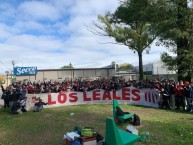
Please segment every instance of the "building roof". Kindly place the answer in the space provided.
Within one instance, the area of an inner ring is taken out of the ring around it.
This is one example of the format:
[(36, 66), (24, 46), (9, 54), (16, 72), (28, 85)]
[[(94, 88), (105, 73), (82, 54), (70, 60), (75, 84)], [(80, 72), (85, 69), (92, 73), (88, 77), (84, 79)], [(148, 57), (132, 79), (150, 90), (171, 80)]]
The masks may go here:
[(103, 69), (115, 69), (111, 67), (111, 68), (104, 67), (102, 68), (75, 68), (69, 69), (71, 68), (65, 69), (38, 69), (38, 71), (55, 71), (66, 70), (70, 71), (77, 70), (90, 70)]

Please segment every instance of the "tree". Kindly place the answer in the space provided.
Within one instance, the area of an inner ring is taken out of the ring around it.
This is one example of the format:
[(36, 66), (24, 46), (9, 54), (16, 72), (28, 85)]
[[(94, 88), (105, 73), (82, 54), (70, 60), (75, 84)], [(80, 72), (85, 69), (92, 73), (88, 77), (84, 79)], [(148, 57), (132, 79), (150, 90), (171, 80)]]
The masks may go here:
[(120, 64), (119, 67), (119, 71), (126, 71), (130, 70), (133, 66), (131, 64), (125, 63), (124, 64)]
[(159, 32), (160, 43), (157, 44), (159, 45), (161, 44), (169, 48), (169, 51), (175, 54), (175, 56), (171, 56), (169, 53), (165, 52), (161, 55), (161, 58), (163, 62), (167, 65), (169, 69), (175, 70), (176, 68), (178, 75), (178, 80), (189, 80), (190, 82), (192, 75), (192, 66), (190, 65), (193, 61), (192, 56), (192, 45), (193, 23), (193, 14), (192, 7), (189, 3), (189, 6), (187, 0), (158, 0), (153, 3), (154, 12), (152, 18), (155, 18), (153, 22), (157, 23), (157, 28), (156, 28)]
[(98, 17), (98, 21), (101, 24), (97, 23), (93, 23), (97, 29), (98, 30), (94, 29), (94, 33), (99, 35), (111, 37), (115, 39), (117, 45), (118, 44), (124, 45), (126, 46), (135, 53), (136, 52), (137, 52), (139, 61), (139, 79), (142, 80), (143, 78), (143, 65), (142, 54), (145, 50), (148, 54), (150, 50), (150, 46), (155, 39), (157, 34), (153, 31), (153, 27), (150, 22), (149, 24), (148, 17), (148, 7), (151, 6), (149, 2), (151, 2), (148, 0), (128, 0), (121, 2), (120, 5), (114, 13), (112, 13), (108, 12), (105, 16), (99, 15)]
[(0, 76), (0, 85), (5, 83), (5, 77), (1, 75)]
[(70, 64), (65, 66), (61, 67), (61, 69), (73, 69), (74, 68), (71, 63)]

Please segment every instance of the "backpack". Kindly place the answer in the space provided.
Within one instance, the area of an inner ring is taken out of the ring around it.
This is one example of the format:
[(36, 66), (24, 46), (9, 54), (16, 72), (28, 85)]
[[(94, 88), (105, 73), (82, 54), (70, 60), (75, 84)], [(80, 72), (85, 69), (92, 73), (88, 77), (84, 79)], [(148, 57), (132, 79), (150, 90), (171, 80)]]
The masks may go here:
[(104, 138), (101, 134), (97, 133), (96, 132), (96, 137), (97, 145), (106, 145)]
[(81, 136), (81, 128), (77, 126), (75, 126), (73, 130), (73, 132), (75, 132)]
[(123, 116), (125, 114), (120, 107), (116, 106), (116, 116)]
[(101, 141), (104, 139), (102, 135), (98, 133), (96, 133), (96, 138), (97, 144), (100, 140)]
[(134, 114), (133, 123), (134, 126), (138, 126), (142, 123), (140, 121), (140, 117), (136, 114)]
[(75, 141), (70, 144), (72, 145), (80, 145), (82, 144), (78, 141)]

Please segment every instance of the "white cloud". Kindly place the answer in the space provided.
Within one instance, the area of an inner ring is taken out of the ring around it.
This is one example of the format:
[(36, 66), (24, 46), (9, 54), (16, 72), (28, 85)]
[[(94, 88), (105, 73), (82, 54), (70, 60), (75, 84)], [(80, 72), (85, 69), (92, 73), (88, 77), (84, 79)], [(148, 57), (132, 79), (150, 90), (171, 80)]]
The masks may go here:
[(56, 20), (60, 18), (62, 15), (61, 16), (59, 9), (58, 11), (57, 7), (53, 7), (55, 6), (50, 4), (52, 3), (48, 3), (45, 1), (46, 2), (42, 1), (26, 1), (22, 3), (18, 8), (18, 12), (20, 12), (22, 17), (28, 19), (30, 17), (32, 19), (38, 20), (47, 19), (53, 21), (51, 20)]
[[(138, 65), (138, 56), (128, 49), (126, 46), (110, 44), (101, 44), (108, 42), (113, 42), (113, 39), (97, 36), (88, 31), (87, 27), (92, 27), (92, 22), (97, 19), (97, 15), (103, 14), (107, 11), (114, 11), (118, 5), (118, 0), (41, 0), (43, 1), (35, 0), (30, 0), (18, 1), (18, 2), (14, 4), (8, 2), (0, 3), (0, 47), (0, 73), (4, 73), (7, 69), (12, 69), (11, 61), (13, 60), (16, 62), (16, 66), (36, 66), (40, 69), (53, 68), (59, 68), (70, 63), (71, 62), (73, 66), (78, 68), (83, 67), (102, 67), (108, 65), (113, 61), (117, 63), (130, 63), (134, 65)], [(160, 54), (163, 50), (163, 48), (153, 48), (149, 55), (145, 54), (143, 56), (143, 62), (145, 63), (159, 60)]]

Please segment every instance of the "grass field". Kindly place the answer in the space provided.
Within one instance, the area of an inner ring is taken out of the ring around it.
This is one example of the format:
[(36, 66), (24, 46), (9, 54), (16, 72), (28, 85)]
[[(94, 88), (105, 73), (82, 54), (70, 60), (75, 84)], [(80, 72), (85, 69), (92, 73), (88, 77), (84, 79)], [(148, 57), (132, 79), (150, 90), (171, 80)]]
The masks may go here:
[[(105, 130), (105, 117), (112, 117), (112, 105), (81, 105), (79, 106), (70, 106), (55, 108), (44, 109), (43, 111), (39, 112), (34, 112), (30, 111), (25, 113), (21, 115), (10, 115), (6, 109), (0, 109), (0, 145), (64, 145), (63, 136), (65, 133), (73, 130), (74, 126), (78, 126), (81, 128), (88, 126), (93, 127), (100, 133), (104, 136)], [(151, 108), (142, 107), (138, 106), (122, 105), (121, 106), (123, 110), (131, 113), (135, 113), (139, 115), (141, 119), (142, 126), (138, 127), (139, 132), (145, 131), (149, 131), (151, 136), (150, 142), (146, 142), (142, 144), (155, 145), (193, 145), (193, 114), (187, 112), (179, 111), (163, 110)], [(122, 124), (118, 124), (119, 128), (125, 129), (128, 123), (124, 123)], [(74, 115), (70, 117), (70, 113), (74, 113)]]

